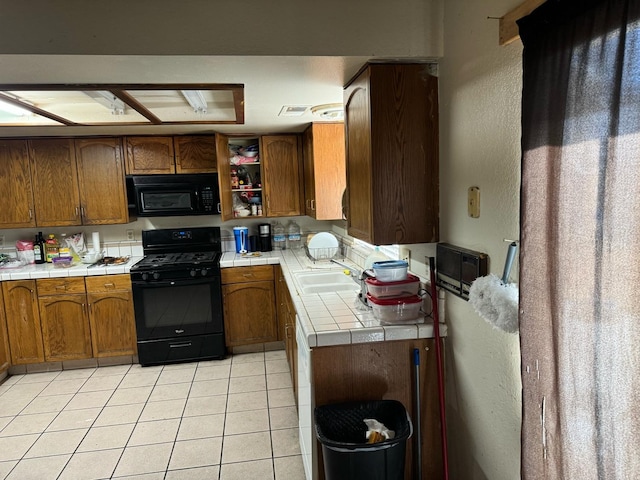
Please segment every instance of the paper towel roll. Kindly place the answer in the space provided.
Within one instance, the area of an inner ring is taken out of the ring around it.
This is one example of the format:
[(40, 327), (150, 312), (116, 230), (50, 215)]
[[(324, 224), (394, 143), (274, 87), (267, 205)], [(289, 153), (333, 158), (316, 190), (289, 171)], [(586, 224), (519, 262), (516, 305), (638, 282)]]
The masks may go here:
[(93, 232), (92, 235), (92, 248), (95, 252), (99, 252), (101, 251), (100, 246), (100, 239), (99, 232)]

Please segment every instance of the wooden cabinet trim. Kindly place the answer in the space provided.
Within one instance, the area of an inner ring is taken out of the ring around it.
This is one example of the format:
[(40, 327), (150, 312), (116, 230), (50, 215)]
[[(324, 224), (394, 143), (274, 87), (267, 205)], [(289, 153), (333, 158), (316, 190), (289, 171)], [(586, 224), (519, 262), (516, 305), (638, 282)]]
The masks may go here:
[(259, 281), (274, 280), (273, 265), (261, 265), (259, 266), (238, 267), (224, 268), (221, 269), (221, 274), (222, 284), (242, 283)]

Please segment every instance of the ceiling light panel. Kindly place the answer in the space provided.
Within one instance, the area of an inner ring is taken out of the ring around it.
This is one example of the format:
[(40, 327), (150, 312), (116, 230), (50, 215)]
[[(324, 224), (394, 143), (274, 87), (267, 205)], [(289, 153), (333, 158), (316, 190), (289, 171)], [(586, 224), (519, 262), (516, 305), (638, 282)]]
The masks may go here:
[[(98, 125), (108, 123), (134, 123), (149, 124), (148, 120), (133, 109), (126, 108), (121, 101), (113, 99), (113, 95), (106, 91), (13, 91), (9, 93), (41, 109), (79, 124), (86, 125)], [(116, 109), (123, 109), (122, 114), (113, 114)]]
[(128, 93), (137, 101), (164, 122), (227, 122), (231, 123), (236, 121), (233, 93), (229, 90), (211, 90), (201, 89), (199, 90), (129, 90)]

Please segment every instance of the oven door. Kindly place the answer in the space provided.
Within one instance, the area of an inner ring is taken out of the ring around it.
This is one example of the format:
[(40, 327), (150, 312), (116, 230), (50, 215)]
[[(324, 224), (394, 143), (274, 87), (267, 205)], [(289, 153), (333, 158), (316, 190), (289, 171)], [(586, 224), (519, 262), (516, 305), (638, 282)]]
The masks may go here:
[(199, 279), (179, 280), (174, 281), (142, 282), (136, 281), (132, 282), (136, 325), (138, 341), (142, 341), (186, 337), (190, 336), (223, 332), (222, 300), (220, 276)]

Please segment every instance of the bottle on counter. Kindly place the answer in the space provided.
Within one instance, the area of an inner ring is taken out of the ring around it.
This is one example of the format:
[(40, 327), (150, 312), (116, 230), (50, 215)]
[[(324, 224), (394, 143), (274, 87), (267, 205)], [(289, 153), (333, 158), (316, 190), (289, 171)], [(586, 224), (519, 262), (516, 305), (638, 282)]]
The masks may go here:
[(287, 249), (296, 250), (300, 249), (302, 245), (300, 228), (298, 224), (294, 220), (290, 220), (289, 224), (287, 226), (287, 232), (286, 247)]
[(34, 247), (34, 260), (35, 264), (42, 264), (46, 262), (45, 248), (45, 244), (44, 239), (41, 231), (35, 236)]
[(272, 249), (275, 251), (282, 250), (286, 250), (286, 242), (285, 227), (280, 222), (276, 221), (273, 226), (272, 230), (273, 232)]
[(49, 234), (48, 238), (45, 243), (45, 254), (46, 262), (52, 263), (53, 258), (59, 257), (59, 243), (54, 234)]

